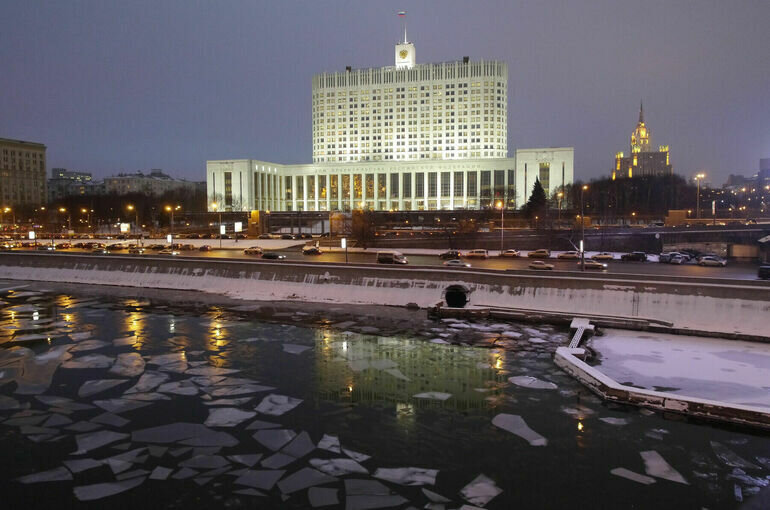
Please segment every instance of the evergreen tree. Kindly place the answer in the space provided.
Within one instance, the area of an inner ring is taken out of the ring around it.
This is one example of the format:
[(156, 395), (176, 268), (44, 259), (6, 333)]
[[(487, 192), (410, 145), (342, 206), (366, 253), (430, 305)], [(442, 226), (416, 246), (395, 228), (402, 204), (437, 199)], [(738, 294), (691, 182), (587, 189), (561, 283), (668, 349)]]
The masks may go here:
[(542, 217), (546, 207), (547, 198), (543, 187), (537, 177), (536, 179), (530, 197), (524, 207), (524, 211), (525, 217), (530, 218), (530, 219), (536, 216)]

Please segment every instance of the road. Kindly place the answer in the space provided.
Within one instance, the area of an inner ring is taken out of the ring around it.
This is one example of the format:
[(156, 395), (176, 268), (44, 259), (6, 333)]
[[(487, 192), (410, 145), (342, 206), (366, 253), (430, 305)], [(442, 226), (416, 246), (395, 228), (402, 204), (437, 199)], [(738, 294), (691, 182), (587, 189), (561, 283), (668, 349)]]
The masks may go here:
[[(726, 267), (704, 267), (693, 264), (674, 265), (655, 262), (625, 262), (616, 260), (608, 262), (607, 273), (669, 276), (705, 277), (741, 280), (756, 280), (758, 264), (729, 262)], [(518, 258), (509, 258), (491, 257), (487, 259), (463, 259), (475, 268), (503, 270), (510, 269), (526, 270), (533, 260), (526, 257)], [(345, 254), (341, 252), (327, 252), (321, 255), (303, 255), (299, 246), (276, 250), (286, 256), (288, 260), (311, 262), (345, 262)], [(208, 252), (193, 251), (181, 251), (179, 257), (227, 258), (241, 260), (260, 260), (260, 256), (246, 255), (241, 250), (229, 249), (214, 249)], [(407, 255), (410, 266), (442, 266), (443, 261), (435, 255)], [(348, 252), (348, 263), (376, 263), (376, 249), (366, 253)], [(553, 257), (545, 262), (554, 265), (554, 270), (569, 271), (579, 271), (578, 261), (557, 259)], [(70, 249), (57, 251), (65, 253), (88, 253), (83, 250)], [(114, 251), (115, 254), (128, 255), (127, 250)], [(147, 254), (157, 254), (157, 251), (148, 251)], [(454, 268), (460, 272), (463, 268)]]

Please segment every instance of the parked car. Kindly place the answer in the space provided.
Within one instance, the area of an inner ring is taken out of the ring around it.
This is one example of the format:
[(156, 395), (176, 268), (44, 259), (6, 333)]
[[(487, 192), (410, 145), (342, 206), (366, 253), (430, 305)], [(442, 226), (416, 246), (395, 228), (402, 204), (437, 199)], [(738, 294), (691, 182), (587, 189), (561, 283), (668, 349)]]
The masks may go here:
[(167, 248), (160, 251), (159, 252), (160, 255), (166, 255), (175, 256), (179, 255), (179, 251), (174, 250), (174, 249)]
[(187, 238), (190, 239), (200, 239), (201, 237), (199, 234), (195, 233), (190, 233), (192, 234), (188, 234)]
[(257, 246), (253, 246), (248, 248), (244, 249), (244, 254), (249, 255), (263, 255), (263, 249)]
[(377, 263), (384, 264), (408, 264), (408, 259), (404, 255), (399, 252), (395, 251), (381, 251), (377, 253)]
[(470, 268), (471, 264), (463, 261), (459, 259), (452, 259), (444, 262), (443, 265), (449, 267), (459, 267)]
[(110, 250), (115, 251), (123, 250), (126, 249), (126, 245), (122, 243), (114, 243), (109, 246)]
[(536, 249), (538, 250), (530, 251), (527, 256), (530, 258), (550, 258), (551, 253), (550, 250), (546, 249)]
[(458, 250), (451, 249), (446, 251), (439, 254), (439, 258), (444, 260), (449, 259), (459, 259), (462, 255), (462, 253)]
[[(600, 270), (606, 270), (608, 266), (606, 263), (599, 262), (595, 260), (589, 259), (584, 260), (585, 265), (585, 269)], [(577, 263), (579, 267), (582, 267), (583, 261)]]
[(212, 250), (212, 246), (210, 245), (201, 245), (198, 249), (200, 250), (198, 251), (203, 251), (207, 252)]
[(488, 258), (488, 251), (484, 249), (476, 249), (466, 252), (464, 256), (467, 258), (481, 258), (485, 259)]
[(636, 251), (634, 252), (626, 253), (620, 256), (622, 261), (638, 261), (642, 262), (647, 261), (647, 257), (646, 252)]
[(770, 265), (763, 265), (758, 268), (758, 272), (757, 274), (758, 278), (763, 279), (770, 279)]
[(601, 252), (597, 254), (596, 254), (591, 257), (591, 259), (596, 260), (614, 260), (614, 256), (612, 253), (606, 252)]
[(567, 251), (559, 254), (557, 256), (558, 259), (579, 259), (581, 254), (577, 251)]
[(37, 247), (38, 252), (39, 251), (49, 251), (51, 252), (56, 250), (56, 248), (54, 244), (42, 244)]
[(68, 249), (72, 248), (72, 247), (71, 243), (67, 242), (63, 242), (65, 243), (58, 243), (57, 245), (57, 249)]
[(143, 248), (137, 247), (132, 247), (134, 248), (129, 248), (128, 253), (131, 254), (144, 254), (145, 250)]
[(516, 258), (520, 256), (520, 252), (518, 250), (512, 249), (508, 249), (503, 251), (498, 255), (501, 257), (505, 257)]
[(266, 233), (264, 234), (260, 234), (258, 237), (258, 239), (271, 239), (271, 235)]
[(262, 259), (271, 260), (281, 260), (286, 259), (286, 256), (278, 253), (276, 252), (266, 252), (262, 255)]
[(698, 261), (698, 265), (703, 266), (717, 266), (726, 267), (726, 260), (719, 257), (713, 256), (704, 256)]
[(553, 270), (555, 265), (546, 263), (540, 260), (536, 260), (529, 264), (529, 268), (531, 269), (538, 270)]
[(195, 245), (191, 244), (181, 244), (179, 248), (180, 250), (191, 251), (196, 249)]
[(312, 245), (308, 246), (303, 246), (302, 251), (303, 255), (319, 255), (323, 254), (323, 253), (322, 249), (318, 246)]
[(312, 239), (312, 234), (308, 233), (302, 233), (297, 236), (298, 239)]
[(0, 243), (0, 251), (12, 251), (14, 247), (15, 246), (11, 243), (7, 242), (2, 242), (4, 243)]
[(680, 265), (686, 262), (686, 258), (679, 254), (677, 254), (670, 257), (669, 262), (670, 264), (679, 265)]

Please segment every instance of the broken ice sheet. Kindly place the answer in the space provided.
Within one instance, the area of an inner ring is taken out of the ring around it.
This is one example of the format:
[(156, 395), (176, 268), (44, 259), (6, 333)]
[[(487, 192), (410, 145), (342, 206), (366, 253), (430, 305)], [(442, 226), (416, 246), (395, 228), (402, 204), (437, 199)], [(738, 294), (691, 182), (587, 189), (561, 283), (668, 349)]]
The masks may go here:
[(278, 452), (265, 459), (261, 462), (261, 466), (270, 469), (277, 469), (282, 468), (293, 462), (297, 460), (296, 458), (286, 454)]
[(637, 473), (632, 471), (625, 468), (615, 468), (610, 471), (611, 474), (646, 485), (650, 484), (655, 483), (655, 479), (648, 476)]
[(310, 346), (293, 344), (287, 343), (282, 344), (284, 352), (297, 355), (302, 353), (311, 348)]
[(452, 395), (448, 393), (438, 392), (424, 392), (413, 395), (414, 398), (424, 399), (428, 399), (444, 401), (450, 398)]
[(317, 470), (311, 468), (305, 467), (283, 479), (278, 484), (281, 491), (285, 494), (289, 494), (313, 486), (326, 484), (338, 481), (338, 479), (325, 474)]
[(278, 394), (271, 394), (266, 396), (255, 409), (259, 413), (276, 416), (280, 416), (293, 409), (303, 401), (303, 400)]
[(232, 461), (244, 465), (248, 467), (253, 467), (262, 458), (263, 454), (240, 454), (238, 455), (231, 455), (227, 457)]
[(91, 354), (73, 358), (61, 364), (61, 368), (74, 369), (105, 368), (108, 368), (113, 364), (114, 358), (99, 354)]
[(202, 402), (207, 406), (240, 406), (248, 402), (254, 398), (252, 397), (242, 397), (240, 398), (228, 399), (224, 398)]
[(157, 466), (151, 473), (149, 477), (152, 480), (166, 480), (171, 473), (173, 472), (173, 468), (168, 468), (161, 466)]
[(628, 420), (624, 418), (606, 417), (602, 417), (604, 418), (599, 418), (599, 420), (608, 424), (618, 426), (628, 425)]
[(208, 419), (203, 423), (207, 426), (214, 427), (233, 427), (245, 421), (254, 417), (256, 413), (252, 411), (242, 411), (236, 408), (227, 408), (222, 408), (210, 409)]
[(110, 344), (106, 342), (98, 340), (86, 340), (75, 345), (70, 348), (70, 352), (78, 352), (85, 351), (94, 350), (105, 347)]
[(316, 508), (319, 507), (339, 504), (339, 500), (337, 495), (338, 489), (314, 487), (308, 489), (308, 499), (312, 507)]
[(129, 435), (125, 433), (119, 433), (105, 430), (90, 433), (80, 434), (75, 437), (78, 449), (75, 453), (77, 455), (82, 454), (94, 449), (129, 437)]
[(270, 490), (286, 471), (282, 470), (247, 470), (235, 480), (234, 484), (265, 490)]
[(275, 387), (252, 384), (248, 384), (246, 385), (217, 387), (207, 392), (214, 397), (235, 396), (260, 392), (273, 390)]
[(491, 500), (503, 491), (495, 483), (495, 482), (483, 474), (482, 473), (460, 491), (463, 498), (474, 505), (480, 506), (484, 506)]
[(285, 429), (266, 429), (264, 430), (259, 430), (252, 436), (255, 440), (267, 448), (273, 451), (277, 451), (297, 435), (291, 430)]
[(126, 391), (125, 394), (149, 392), (155, 388), (169, 380), (169, 375), (163, 372), (151, 371), (145, 371), (136, 383), (136, 385)]
[(107, 390), (118, 385), (129, 381), (122, 379), (101, 379), (99, 380), (93, 380), (87, 381), (78, 389), (78, 396), (82, 398), (90, 396)]
[(98, 461), (94, 459), (88, 458), (82, 459), (72, 459), (64, 460), (63, 463), (71, 472), (76, 474), (86, 470), (95, 468), (103, 465), (103, 461)]
[(290, 455), (296, 458), (301, 458), (314, 450), (315, 446), (308, 433), (303, 431), (281, 450), (282, 453)]
[(341, 453), (340, 446), (339, 437), (325, 434), (324, 435), (316, 446), (320, 449), (322, 449), (336, 453)]
[(146, 477), (142, 476), (122, 481), (103, 483), (74, 487), (73, 492), (80, 501), (90, 501), (100, 499), (127, 491), (140, 485), (145, 481)]
[(171, 424), (158, 426), (139, 430), (133, 431), (131, 435), (133, 442), (157, 443), (171, 443), (176, 442), (183, 445), (192, 446), (231, 447), (237, 445), (238, 441), (234, 437), (229, 434), (212, 430), (201, 424), (180, 422)]
[(198, 394), (198, 387), (192, 382), (188, 380), (182, 380), (161, 384), (157, 389), (157, 391), (163, 393), (168, 393), (180, 395), (191, 396)]
[(240, 370), (236, 369), (232, 369), (216, 367), (208, 366), (210, 367), (199, 367), (186, 370), (185, 373), (191, 375), (209, 376), (216, 375), (225, 375), (239, 372)]
[(356, 452), (342, 447), (342, 452), (349, 457), (358, 462), (363, 462), (371, 458), (370, 456), (362, 453)]
[(533, 446), (547, 446), (548, 440), (533, 430), (528, 426), (521, 416), (501, 413), (495, 416), (492, 421), (493, 425), (519, 436), (527, 441)]
[(558, 388), (554, 383), (549, 382), (540, 380), (534, 377), (528, 376), (516, 376), (514, 377), (510, 377), (509, 381), (517, 386), (534, 389), (545, 389), (554, 390)]
[(94, 401), (93, 403), (109, 413), (118, 414), (137, 409), (151, 405), (152, 402), (137, 400), (115, 398), (117, 399), (99, 400)]
[(34, 483), (58, 481), (68, 481), (73, 479), (71, 472), (64, 467), (58, 467), (54, 469), (24, 476), (16, 479), (20, 482), (25, 484)]
[(331, 476), (342, 476), (354, 473), (368, 474), (368, 470), (352, 459), (343, 458), (329, 459), (324, 459), (314, 458), (309, 461), (310, 465), (318, 470)]
[(433, 503), (449, 503), (451, 500), (439, 494), (424, 488), (423, 487), (422, 491), (425, 496)]
[(645, 464), (645, 470), (648, 475), (687, 485), (689, 484), (678, 471), (677, 471), (669, 464), (665, 460), (658, 452), (654, 450), (639, 452)]
[(95, 417), (90, 420), (91, 422), (96, 423), (108, 425), (115, 427), (122, 427), (129, 423), (129, 420), (123, 418), (119, 416), (109, 413), (103, 413)]
[(752, 463), (744, 459), (728, 448), (720, 443), (715, 441), (710, 441), (711, 447), (718, 459), (728, 466), (746, 469), (759, 469), (759, 467)]
[(280, 424), (276, 423), (259, 420), (255, 420), (247, 426), (245, 430), (258, 430), (274, 428), (280, 427)]
[(402, 485), (435, 485), (435, 479), (439, 470), (426, 469), (413, 467), (407, 467), (405, 468), (381, 468), (377, 469), (373, 476), (377, 478), (385, 480)]
[(140, 375), (144, 370), (145, 366), (145, 362), (139, 353), (133, 352), (127, 353), (119, 354), (114, 364), (110, 370), (111, 373), (128, 377), (134, 377)]
[(218, 469), (229, 465), (229, 462), (224, 457), (217, 455), (198, 455), (180, 463), (180, 466), (196, 469)]

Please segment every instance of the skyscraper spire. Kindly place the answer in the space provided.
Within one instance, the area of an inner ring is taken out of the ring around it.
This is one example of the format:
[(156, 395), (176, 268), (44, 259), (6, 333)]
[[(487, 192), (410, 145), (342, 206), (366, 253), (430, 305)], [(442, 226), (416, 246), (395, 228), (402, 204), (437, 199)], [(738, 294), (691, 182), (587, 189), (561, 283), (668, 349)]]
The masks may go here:
[(640, 106), (639, 119), (639, 123), (644, 123), (643, 108), (643, 103), (641, 99), (640, 101)]

